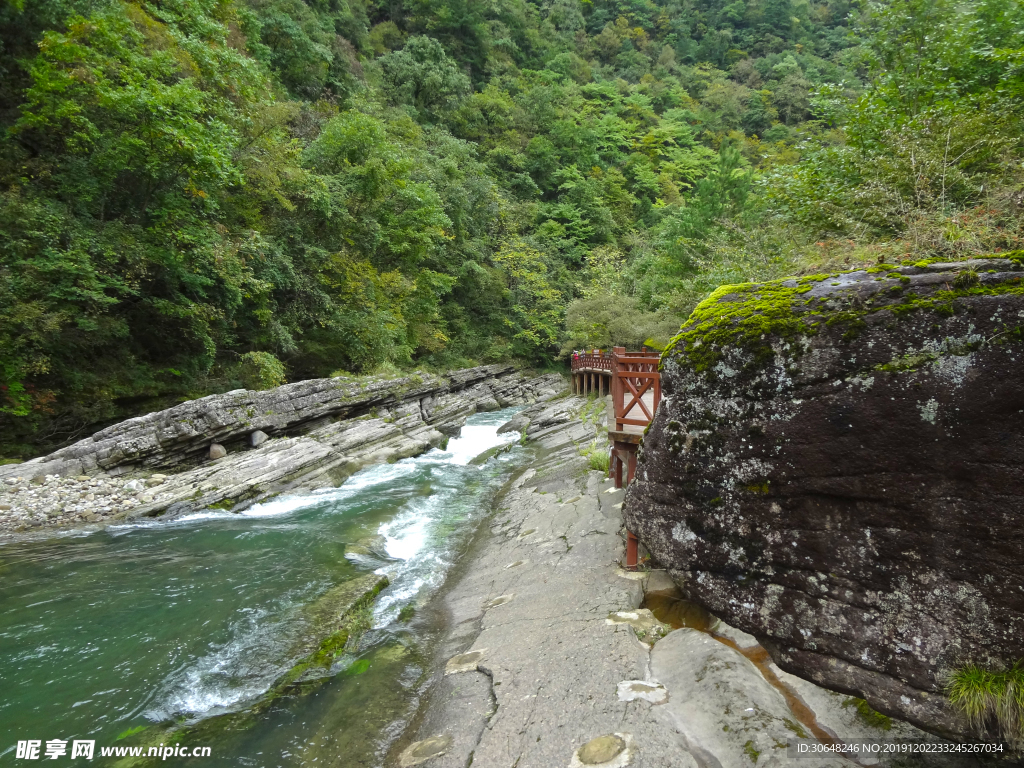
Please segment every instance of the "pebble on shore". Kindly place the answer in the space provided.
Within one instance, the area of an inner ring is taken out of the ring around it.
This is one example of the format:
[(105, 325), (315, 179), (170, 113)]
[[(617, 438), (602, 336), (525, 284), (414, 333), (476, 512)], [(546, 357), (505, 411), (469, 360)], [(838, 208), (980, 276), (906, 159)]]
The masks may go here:
[(158, 493), (155, 488), (164, 482), (166, 475), (156, 474), (144, 479), (97, 476), (64, 477), (49, 475), (31, 480), (21, 477), (9, 478), (0, 482), (0, 529), (27, 530), (45, 525), (59, 525), (98, 521), (117, 515), (154, 500)]

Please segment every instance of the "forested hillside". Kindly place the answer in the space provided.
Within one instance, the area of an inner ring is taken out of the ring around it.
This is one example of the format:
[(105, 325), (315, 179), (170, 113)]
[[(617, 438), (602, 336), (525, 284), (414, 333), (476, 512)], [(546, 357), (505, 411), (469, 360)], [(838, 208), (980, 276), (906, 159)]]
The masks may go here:
[(697, 301), (720, 283), (760, 279), (820, 265), (967, 255), (1023, 247), (1024, 14), (1017, 0), (851, 2), (847, 0), (208, 0), (0, 0), (0, 452), (16, 457), (75, 438), (99, 424), (191, 396), (348, 371), (383, 372), (414, 365), (440, 368), (510, 359), (546, 366), (575, 346), (665, 342)]

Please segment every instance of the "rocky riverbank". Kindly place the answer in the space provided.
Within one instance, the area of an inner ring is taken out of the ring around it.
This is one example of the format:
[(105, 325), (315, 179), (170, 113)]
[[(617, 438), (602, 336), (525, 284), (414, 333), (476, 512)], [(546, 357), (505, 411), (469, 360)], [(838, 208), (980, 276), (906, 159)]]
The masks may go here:
[(601, 402), (567, 398), (517, 415), (514, 429), (527, 428), (538, 457), (509, 483), (489, 527), (482, 530), (462, 568), (434, 603), (449, 630), (439, 648), (427, 697), (410, 729), (393, 747), (384, 765), (427, 768), (584, 766), (666, 768), (734, 768), (799, 765), (809, 768), (842, 768), (879, 763), (824, 756), (794, 759), (788, 745), (933, 737), (874, 712), (863, 702), (816, 686), (779, 670), (753, 638), (684, 601), (665, 571), (625, 572), (619, 562), (624, 553), (622, 506), (624, 494), (590, 466), (586, 453), (594, 440), (604, 443), (597, 414), (604, 413)]
[(195, 400), (113, 426), (50, 455), (20, 464), (0, 467), (0, 534), (158, 516), (178, 516), (208, 508), (238, 511), (277, 495), (339, 485), (354, 472), (368, 465), (418, 455), (456, 435), (470, 414), (551, 399), (567, 387), (560, 375), (529, 376), (508, 366), (495, 365), (455, 371), (443, 377), (422, 373), (388, 379), (378, 377), (324, 379), (296, 383), (261, 392), (241, 390)]

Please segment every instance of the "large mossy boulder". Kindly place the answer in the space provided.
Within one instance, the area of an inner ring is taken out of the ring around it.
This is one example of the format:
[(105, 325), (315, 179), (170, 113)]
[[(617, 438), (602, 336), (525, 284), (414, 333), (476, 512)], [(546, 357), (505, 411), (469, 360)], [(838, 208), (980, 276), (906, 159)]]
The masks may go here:
[(627, 524), (693, 599), (729, 623), (757, 636), (781, 668), (829, 688), (865, 698), (873, 708), (941, 735), (973, 738), (965, 719), (944, 694), (950, 675), (970, 664), (998, 671), (1024, 658), (1024, 273), (1021, 251), (1005, 257), (950, 264), (925, 263), (723, 287), (698, 307), (662, 357), (663, 400), (642, 446), (636, 481), (627, 494)]

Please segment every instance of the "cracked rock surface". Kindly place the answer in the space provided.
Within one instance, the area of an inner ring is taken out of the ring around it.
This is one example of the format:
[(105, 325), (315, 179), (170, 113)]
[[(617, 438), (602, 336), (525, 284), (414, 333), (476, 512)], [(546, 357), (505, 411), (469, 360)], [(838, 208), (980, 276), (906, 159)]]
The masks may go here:
[(698, 308), (662, 361), (663, 399), (641, 449), (636, 479), (625, 506), (625, 520), (691, 599), (729, 623), (756, 636), (782, 669), (821, 685), (864, 698), (873, 708), (937, 734), (971, 740), (976, 735), (942, 693), (947, 673), (966, 663), (1002, 668), (1024, 657), (1024, 520), (1019, 502), (1024, 490), (1024, 293), (1020, 261), (991, 259), (953, 264), (925, 264), (723, 288)]
[[(740, 652), (692, 630), (676, 630), (650, 646), (666, 629), (639, 607), (650, 576), (622, 571), (618, 563), (624, 552), (621, 510), (623, 494), (599, 473), (590, 471), (578, 450), (595, 438), (594, 425), (575, 418), (588, 405), (578, 397), (558, 401), (565, 419), (534, 432), (540, 457), (508, 485), (490, 523), (466, 556), (466, 567), (439, 596), (450, 630), (439, 646), (428, 695), (410, 731), (394, 745), (385, 765), (398, 765), (413, 745), (444, 737), (447, 750), (424, 764), (430, 768), (552, 768), (586, 764), (592, 753), (608, 753), (606, 764), (653, 768), (737, 768), (791, 765), (783, 745), (791, 713), (783, 697)], [(844, 768), (855, 764), (841, 757), (800, 759), (805, 768)], [(846, 711), (836, 704), (833, 721), (841, 730)], [(690, 632), (707, 639), (711, 646), (688, 642)], [(757, 721), (751, 720), (747, 708), (757, 708)], [(820, 690), (822, 701), (838, 695)], [(772, 727), (758, 736), (762, 722)], [(708, 715), (695, 719), (694, 710)]]

